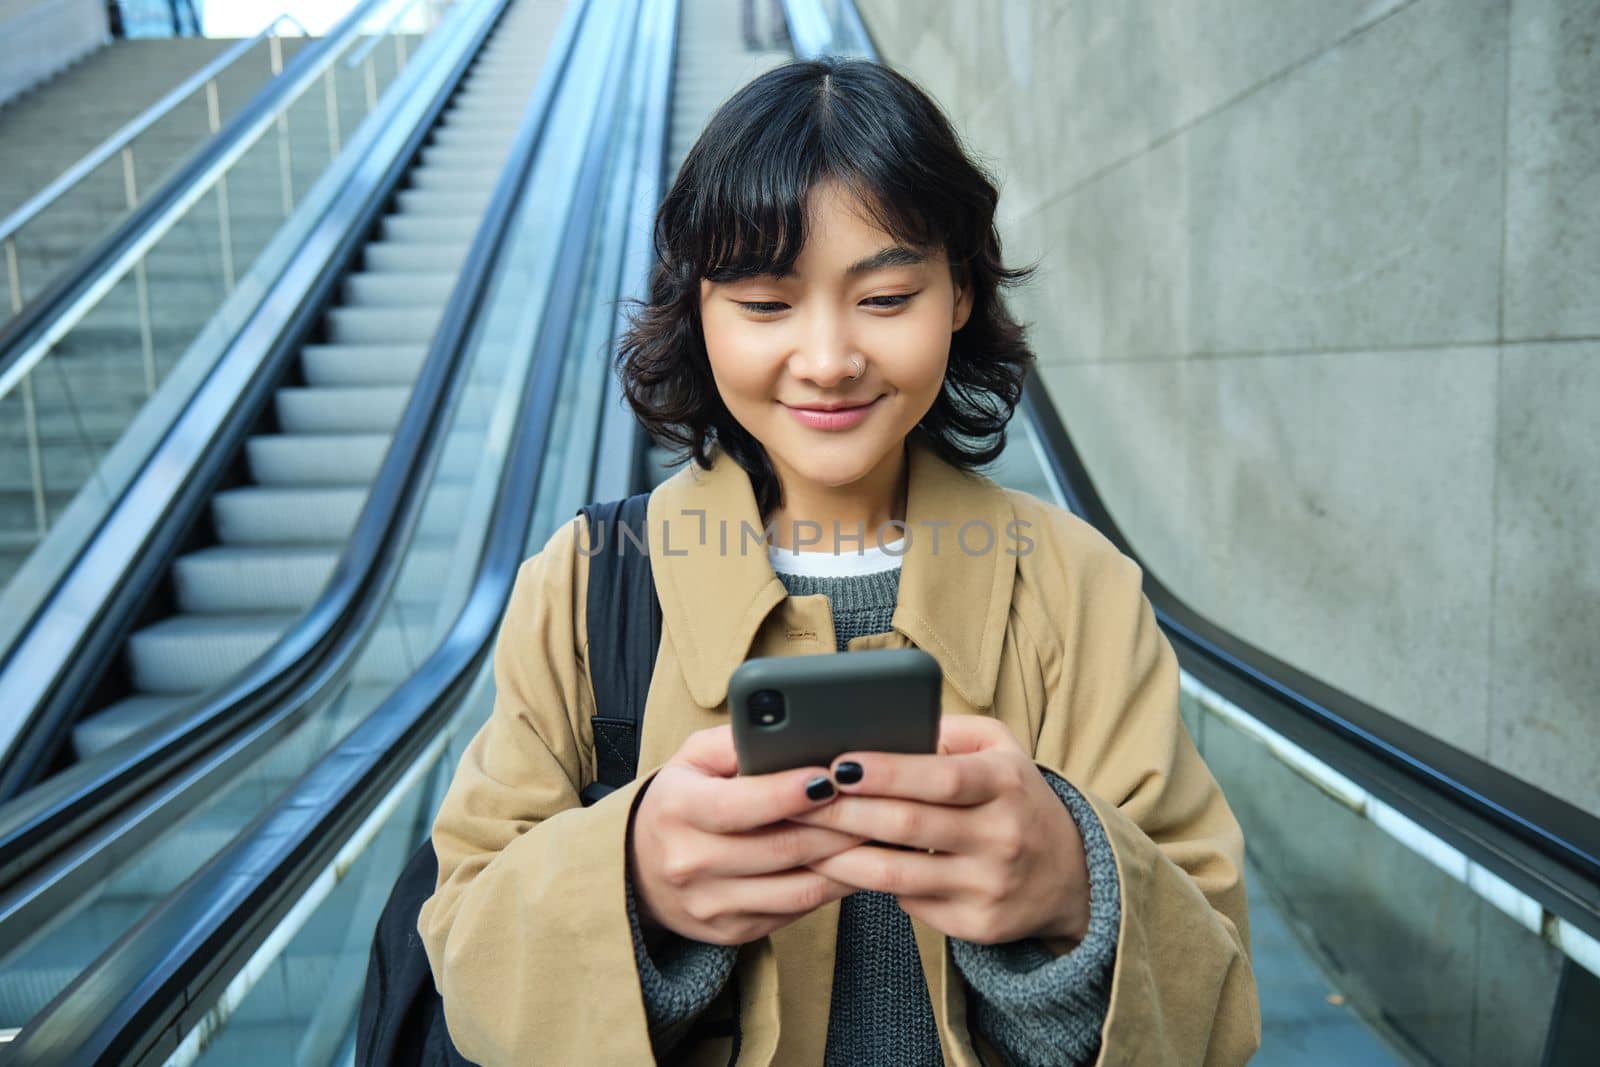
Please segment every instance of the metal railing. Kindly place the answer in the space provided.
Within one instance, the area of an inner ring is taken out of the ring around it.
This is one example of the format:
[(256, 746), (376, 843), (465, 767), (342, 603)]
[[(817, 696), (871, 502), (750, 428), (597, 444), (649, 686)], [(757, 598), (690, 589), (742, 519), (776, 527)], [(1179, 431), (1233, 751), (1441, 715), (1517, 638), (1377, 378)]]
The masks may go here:
[(274, 77), (282, 72), (282, 48), (278, 28), (286, 24), (296, 27), (302, 36), (311, 36), (302, 23), (286, 12), (272, 18), (258, 33), (233, 45), (95, 147), (0, 221), (0, 243), (3, 247), (12, 315), (21, 311), (24, 304), (22, 277), (15, 235), (115, 156), (121, 155), (125, 187), (130, 190), (128, 210), (137, 207), (137, 172), (133, 142), (203, 89), (211, 122), (210, 132), (213, 136), (221, 126), (217, 79), (263, 41), (269, 41), (271, 70)]
[[(163, 283), (149, 271), (150, 254), (176, 228), (192, 219), (202, 199), (214, 192), (219, 285), (214, 306), (232, 292), (246, 266), (235, 239), (235, 204), (229, 176), (269, 132), (276, 131), (277, 210), (288, 218), (305, 188), (297, 189), (290, 109), (321, 81), (328, 158), (336, 157), (345, 141), (336, 64), (344, 56), (346, 71), (361, 67), (367, 114), (376, 106), (380, 84), (374, 49), (386, 40), (394, 44), (393, 77), (410, 57), (399, 23), (422, 0), (368, 0), (287, 65), (278, 27), (300, 23), (282, 14), (255, 36), (229, 49), (95, 149), (0, 223), (12, 319), (0, 329), (0, 405), (19, 392), (31, 516), (1, 516), (7, 548), (30, 550), (48, 535), (67, 505), (52, 506), (52, 498), (74, 498), (91, 483), (107, 503), (122, 489), (105, 479), (96, 462), (134, 418), (124, 395), (121, 421), (87, 432), (77, 410), (84, 405), (62, 367), (53, 382), (75, 424), (62, 444), (78, 473), (52, 478), (37, 377), (48, 359), (131, 274), (133, 322), (118, 323), (113, 365), (95, 381), (102, 389), (110, 382), (133, 396), (153, 396), (188, 338), (158, 339), (158, 327), (172, 333), (174, 317), (152, 314), (152, 299)], [(18, 234), (108, 162), (120, 157), (125, 219), (36, 294), (26, 293)], [(148, 195), (142, 195), (134, 141), (199, 92), (205, 95), (209, 139)], [(235, 117), (223, 124), (218, 77), (265, 40), (272, 79)], [(184, 323), (198, 333), (194, 303), (187, 292), (172, 302), (186, 311)]]

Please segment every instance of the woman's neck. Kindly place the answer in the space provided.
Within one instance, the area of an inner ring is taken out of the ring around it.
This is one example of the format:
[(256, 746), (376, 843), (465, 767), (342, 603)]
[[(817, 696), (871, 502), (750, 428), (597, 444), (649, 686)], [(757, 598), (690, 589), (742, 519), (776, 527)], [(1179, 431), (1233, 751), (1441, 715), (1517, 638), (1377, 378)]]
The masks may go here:
[(825, 486), (779, 472), (783, 503), (766, 515), (765, 522), (772, 530), (771, 545), (793, 551), (839, 552), (892, 544), (903, 536), (903, 530), (887, 523), (905, 521), (908, 464), (906, 450), (902, 445), (863, 478), (846, 486)]

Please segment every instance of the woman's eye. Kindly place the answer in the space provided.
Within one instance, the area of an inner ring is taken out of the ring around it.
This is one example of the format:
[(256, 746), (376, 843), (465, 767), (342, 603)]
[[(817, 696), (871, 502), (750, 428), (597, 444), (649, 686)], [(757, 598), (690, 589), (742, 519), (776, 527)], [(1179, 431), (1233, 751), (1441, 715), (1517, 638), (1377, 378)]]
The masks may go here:
[[(882, 309), (890, 309), (904, 306), (916, 293), (899, 295), (887, 295), (867, 298), (861, 302), (866, 306)], [(775, 314), (787, 308), (787, 304), (774, 301), (758, 302), (738, 301), (738, 306), (753, 314)]]

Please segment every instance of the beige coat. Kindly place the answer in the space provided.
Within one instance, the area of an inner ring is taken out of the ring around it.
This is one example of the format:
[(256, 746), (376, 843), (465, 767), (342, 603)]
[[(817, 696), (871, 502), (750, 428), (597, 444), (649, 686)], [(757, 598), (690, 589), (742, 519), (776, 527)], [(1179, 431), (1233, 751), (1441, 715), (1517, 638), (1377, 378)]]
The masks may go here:
[[(520, 568), (493, 656), (498, 693), (490, 716), (466, 750), (432, 829), (440, 880), (418, 921), (453, 1039), (462, 1054), (482, 1065), (649, 1063), (651, 1051), (625, 907), (625, 834), (634, 798), (690, 732), (727, 721), (727, 685), (734, 668), (748, 656), (827, 654), (836, 650), (830, 608), (824, 595), (788, 597), (758, 540), (762, 526), (749, 478), (720, 450), (710, 472), (688, 466), (653, 491), (648, 510), (651, 563), (665, 622), (647, 705), (637, 781), (585, 809), (578, 793), (595, 775), (585, 617), (587, 563), (575, 516)], [(1040, 763), (1071, 781), (1090, 802), (1107, 830), (1121, 882), (1122, 910), (1110, 1005), (1100, 1064), (1236, 1064), (1259, 1045), (1259, 1013), (1249, 957), (1241, 830), (1178, 717), (1178, 664), (1141, 591), (1141, 570), (1091, 527), (1063, 509), (947, 464), (913, 434), (909, 450), (906, 545), (892, 633), (855, 637), (849, 649), (919, 647), (933, 655), (944, 671), (943, 713), (993, 715), (1006, 723)], [(839, 905), (834, 903), (739, 951), (740, 1064), (820, 1064), (825, 1043)], [(968, 1031), (964, 985), (942, 933), (913, 922), (947, 1064), (1001, 1063), (993, 1049)], [(697, 1044), (690, 1062), (727, 1063), (729, 1043)]]

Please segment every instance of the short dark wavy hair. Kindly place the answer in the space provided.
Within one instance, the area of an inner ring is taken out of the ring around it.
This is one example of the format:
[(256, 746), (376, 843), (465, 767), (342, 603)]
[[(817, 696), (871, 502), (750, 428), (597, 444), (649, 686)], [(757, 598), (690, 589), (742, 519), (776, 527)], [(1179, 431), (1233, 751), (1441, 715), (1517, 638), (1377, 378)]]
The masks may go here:
[(950, 463), (969, 470), (994, 461), (1005, 446), (1005, 427), (1014, 413), (1033, 354), (1000, 296), (1000, 286), (1022, 283), (1038, 268), (1006, 269), (994, 220), (999, 191), (990, 175), (970, 158), (944, 113), (917, 85), (885, 66), (862, 60), (826, 57), (780, 65), (746, 84), (717, 110), (688, 154), (656, 214), (648, 301), (633, 300), (614, 363), (628, 402), (654, 440), (707, 469), (713, 439), (748, 472), (763, 516), (781, 501), (781, 491), (765, 450), (733, 417), (721, 400), (710, 370), (699, 313), (701, 277), (721, 282), (791, 269), (806, 240), (806, 198), (813, 187), (830, 177), (844, 184), (883, 231), (913, 248), (945, 250), (955, 285), (973, 284), (973, 305), (967, 322), (954, 335), (943, 388), (916, 430)]

